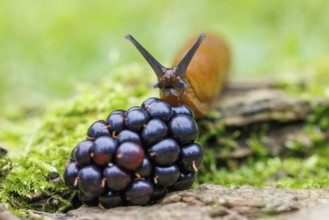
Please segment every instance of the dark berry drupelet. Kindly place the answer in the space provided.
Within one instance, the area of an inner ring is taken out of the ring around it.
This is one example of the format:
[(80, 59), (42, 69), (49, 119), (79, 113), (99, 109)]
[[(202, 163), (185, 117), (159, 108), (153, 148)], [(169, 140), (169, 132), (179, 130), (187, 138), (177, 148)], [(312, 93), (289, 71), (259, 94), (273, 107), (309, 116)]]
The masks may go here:
[(149, 107), (151, 103), (156, 102), (154, 101), (158, 101), (161, 99), (153, 97), (151, 98), (149, 98), (142, 103), (141, 107), (145, 109)]
[(135, 176), (138, 178), (146, 178), (150, 176), (151, 174), (152, 169), (152, 165), (150, 161), (146, 156), (143, 160), (142, 164), (141, 165), (135, 172)]
[(157, 99), (159, 100), (154, 100), (147, 102), (150, 104), (146, 104), (145, 103), (144, 108), (150, 117), (151, 118), (155, 118), (160, 119), (165, 122), (167, 122), (172, 116), (173, 112), (171, 107), (167, 102)]
[(87, 134), (87, 139), (93, 140), (98, 137), (102, 136), (106, 136), (110, 135), (109, 126), (105, 121), (101, 120), (94, 122), (89, 128)]
[(92, 149), (91, 157), (92, 157), (94, 162), (98, 165), (103, 166), (107, 164), (111, 161), (114, 154), (116, 150), (118, 144), (116, 140), (108, 136), (101, 136), (96, 139), (93, 144)]
[(142, 129), (141, 135), (143, 142), (146, 146), (148, 146), (157, 142), (161, 140), (167, 136), (168, 132), (168, 128), (166, 124), (162, 121), (158, 119), (152, 119), (145, 125), (143, 131)]
[(81, 166), (91, 164), (92, 160), (91, 156), (92, 154), (92, 152), (93, 142), (89, 140), (85, 140), (85, 141), (80, 142), (73, 151), (74, 156), (74, 160)]
[(103, 191), (104, 187), (102, 185), (102, 170), (98, 167), (94, 165), (87, 165), (89, 166), (82, 167), (79, 172), (78, 175), (78, 187), (81, 192), (85, 195), (90, 197), (95, 196), (95, 197), (100, 195)]
[(72, 189), (77, 189), (78, 187), (78, 179), (79, 167), (77, 163), (73, 162), (66, 167), (66, 168), (64, 172), (64, 179), (65, 185)]
[(189, 107), (184, 105), (171, 106), (167, 103), (157, 98), (151, 98), (144, 101), (141, 107), (133, 107), (127, 110), (117, 110), (110, 113), (106, 120), (98, 120), (89, 127), (87, 134), (87, 140), (82, 141), (72, 150), (70, 159), (64, 173), (64, 182), (68, 187), (79, 191), (78, 198), (84, 204), (90, 206), (100, 206), (104, 208), (109, 208), (126, 205), (141, 205), (152, 204), (163, 198), (167, 192), (187, 189), (191, 187), (195, 179), (196, 173), (203, 161), (203, 147), (195, 142), (198, 135), (198, 130), (193, 113)]
[(153, 194), (152, 194), (151, 198), (151, 202), (153, 203), (164, 198), (168, 192), (168, 189), (164, 187), (158, 186), (154, 186)]
[(172, 107), (173, 115), (173, 116), (180, 115), (184, 114), (190, 116), (194, 118), (194, 115), (191, 109), (187, 106), (183, 104), (175, 106)]
[(154, 169), (154, 175), (153, 182), (157, 185), (165, 187), (168, 187), (172, 185), (178, 180), (180, 173), (178, 166), (174, 165), (171, 166), (163, 167), (156, 166)]
[(181, 167), (184, 171), (189, 172), (196, 172), (201, 165), (203, 161), (203, 154), (204, 154), (202, 146), (196, 143), (193, 143), (182, 147), (181, 150)]
[(128, 130), (124, 130), (119, 133), (119, 134), (116, 138), (120, 145), (121, 144), (125, 142), (133, 142), (140, 145), (142, 144), (139, 134), (135, 132)]
[(190, 116), (183, 114), (181, 115), (177, 115), (171, 119), (168, 126), (173, 138), (177, 140), (180, 144), (185, 144), (192, 143), (197, 139), (198, 135), (198, 129), (195, 120)]
[(141, 146), (133, 142), (125, 142), (119, 146), (116, 153), (116, 163), (121, 167), (128, 170), (135, 170), (142, 164), (144, 157), (145, 156), (144, 151)]
[(133, 182), (127, 190), (125, 196), (126, 194), (126, 198), (129, 204), (134, 205), (143, 205), (147, 204), (150, 200), (154, 189), (152, 185), (149, 181), (141, 180), (137, 180)]
[(110, 191), (119, 191), (123, 190), (129, 185), (131, 181), (131, 177), (130, 174), (119, 167), (115, 165), (111, 165), (113, 166), (106, 167), (103, 171), (103, 177), (104, 177), (103, 181), (106, 181), (106, 184)]
[(79, 200), (84, 204), (88, 206), (98, 206), (99, 203), (98, 196), (92, 195), (87, 195), (83, 193), (80, 191), (78, 195)]
[(170, 138), (169, 138), (159, 142), (154, 145), (148, 150), (149, 154), (149, 156), (153, 162), (157, 165), (162, 166), (167, 166), (172, 164), (176, 162), (179, 157), (180, 152), (180, 148), (178, 144), (174, 139)]
[(178, 179), (169, 189), (169, 190), (174, 191), (183, 190), (187, 189), (191, 187), (195, 179), (195, 173), (191, 172), (192, 173), (180, 173), (180, 175)]
[(123, 205), (124, 203), (124, 199), (120, 192), (116, 192), (109, 191), (99, 197), (99, 205), (104, 208), (111, 208)]
[(139, 132), (147, 122), (148, 120), (148, 116), (144, 110), (143, 108), (137, 107), (131, 107), (126, 113), (126, 127), (130, 130), (137, 132)]
[(112, 136), (115, 136), (123, 130), (125, 126), (125, 113), (127, 113), (123, 110), (117, 110), (115, 111), (114, 111), (107, 117), (106, 122), (108, 123), (109, 127), (109, 131), (111, 132)]
[(72, 151), (70, 156), (69, 163), (76, 162), (75, 157), (76, 146)]

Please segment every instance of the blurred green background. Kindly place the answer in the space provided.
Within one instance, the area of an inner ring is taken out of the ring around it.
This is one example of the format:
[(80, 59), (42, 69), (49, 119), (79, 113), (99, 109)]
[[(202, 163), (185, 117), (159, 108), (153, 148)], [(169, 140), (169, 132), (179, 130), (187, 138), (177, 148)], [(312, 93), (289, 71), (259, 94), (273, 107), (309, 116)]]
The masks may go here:
[[(22, 198), (31, 198), (32, 193), (41, 192), (53, 195), (54, 186), (58, 194), (63, 191), (62, 185), (56, 186), (46, 181), (45, 174), (55, 171), (63, 174), (64, 165), (73, 147), (83, 136), (88, 126), (97, 118), (105, 117), (111, 109), (126, 108), (137, 101), (132, 96), (137, 95), (142, 100), (150, 95), (147, 89), (150, 79), (133, 73), (153, 75), (152, 70), (131, 43), (124, 39), (125, 34), (130, 33), (139, 41), (164, 65), (169, 66), (175, 54), (189, 37), (209, 30), (222, 34), (229, 42), (233, 55), (232, 76), (240, 81), (252, 79), (263, 80), (281, 80), (279, 84), (288, 94), (297, 95), (306, 100), (315, 100), (317, 96), (329, 98), (329, 27), (328, 0), (277, 0), (273, 1), (255, 0), (202, 0), (114, 1), (73, 0), (68, 1), (34, 0), (25, 1), (11, 0), (0, 0), (0, 145), (9, 150), (9, 156), (13, 163), (13, 167), (5, 181), (0, 180), (0, 199), (4, 202), (17, 200), (18, 207), (30, 208)], [(328, 144), (321, 132), (329, 129), (328, 110), (320, 107), (315, 112), (312, 120), (308, 119), (305, 131), (310, 136), (314, 146), (308, 150), (315, 153), (308, 158), (273, 158), (268, 156), (257, 140), (251, 138), (256, 153), (260, 158), (248, 158), (247, 163), (236, 169), (223, 169), (216, 167), (213, 151), (208, 150), (204, 168), (199, 177), (199, 183), (206, 182), (230, 186), (248, 184), (260, 186), (270, 184), (282, 187), (305, 188), (317, 188), (328, 186)], [(270, 178), (283, 170), (287, 174), (273, 182)], [(299, 79), (307, 81), (307, 89), (301, 88)], [(303, 144), (291, 152), (304, 152)], [(7, 163), (10, 170), (11, 164), (8, 158)]]
[(233, 52), (233, 64), (232, 73), (240, 77), (260, 76), (261, 75), (272, 76), (281, 71), (305, 67), (316, 60), (328, 57), (329, 45), (328, 14), (329, 0), (278, 0), (274, 1), (248, 0), (235, 1), (227, 0), (210, 0), (206, 1), (186, 0), (176, 1), (172, 0), (160, 1), (101, 1), (83, 0), (61, 1), (44, 1), (32, 0), (28, 1), (2, 0), (0, 4), (0, 102), (0, 118), (15, 112), (39, 112), (47, 103), (74, 94), (75, 86), (80, 83), (97, 83), (105, 77), (110, 77), (116, 68), (135, 63), (145, 66), (146, 74), (153, 74), (147, 64), (136, 50), (123, 36), (127, 33), (133, 34), (162, 64), (169, 65), (175, 53), (190, 36), (208, 30), (220, 33), (229, 41)]

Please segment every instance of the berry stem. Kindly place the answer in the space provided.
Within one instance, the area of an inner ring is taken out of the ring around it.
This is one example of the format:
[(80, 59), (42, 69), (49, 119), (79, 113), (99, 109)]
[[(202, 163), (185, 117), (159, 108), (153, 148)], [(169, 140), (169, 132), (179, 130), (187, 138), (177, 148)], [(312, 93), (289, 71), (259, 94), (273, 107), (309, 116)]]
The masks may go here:
[(79, 177), (76, 177), (74, 181), (74, 182), (73, 186), (76, 187), (78, 185)]
[(87, 135), (87, 140), (95, 140), (95, 138), (93, 137), (91, 137)]
[(158, 176), (155, 176), (153, 179), (154, 183), (157, 184), (158, 184)]
[(112, 132), (112, 137), (113, 139), (117, 139), (118, 136), (117, 136), (115, 131)]
[(106, 184), (106, 178), (103, 178), (101, 184), (102, 188), (104, 188)]
[(198, 172), (198, 170), (196, 166), (195, 160), (193, 160), (192, 165), (194, 171), (197, 172)]

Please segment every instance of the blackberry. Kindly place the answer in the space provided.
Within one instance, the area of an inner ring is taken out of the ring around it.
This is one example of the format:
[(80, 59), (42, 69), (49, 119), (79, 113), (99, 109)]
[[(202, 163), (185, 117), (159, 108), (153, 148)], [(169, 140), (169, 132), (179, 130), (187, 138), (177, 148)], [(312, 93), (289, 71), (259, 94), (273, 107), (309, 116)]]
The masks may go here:
[(117, 110), (110, 113), (106, 120), (98, 120), (89, 127), (87, 134), (87, 140), (82, 141), (72, 150), (68, 165), (64, 172), (64, 182), (68, 187), (79, 191), (78, 198), (84, 204), (91, 206), (99, 206), (107, 208), (126, 205), (144, 205), (154, 203), (165, 196), (167, 192), (187, 189), (193, 185), (197, 171), (203, 162), (203, 147), (195, 142), (198, 135), (198, 130), (193, 113), (189, 107), (184, 105), (171, 106), (167, 103), (157, 98), (151, 98), (144, 101), (141, 107), (133, 107), (127, 110)]

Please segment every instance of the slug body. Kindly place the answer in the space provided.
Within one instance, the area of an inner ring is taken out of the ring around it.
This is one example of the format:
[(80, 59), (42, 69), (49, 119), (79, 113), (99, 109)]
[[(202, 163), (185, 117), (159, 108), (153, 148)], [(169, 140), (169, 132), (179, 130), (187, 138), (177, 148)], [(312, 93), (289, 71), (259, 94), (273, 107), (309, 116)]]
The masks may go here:
[(171, 105), (184, 104), (188, 105), (198, 117), (202, 117), (206, 115), (211, 108), (213, 102), (223, 88), (227, 78), (227, 75), (230, 63), (230, 51), (225, 41), (218, 36), (213, 34), (201, 34), (198, 39), (194, 38), (189, 41), (180, 51), (174, 60), (174, 68), (168, 68), (164, 67), (151, 55), (131, 36), (127, 34), (126, 38), (132, 42), (152, 67), (159, 81), (153, 86), (160, 89), (160, 98), (170, 103)]

